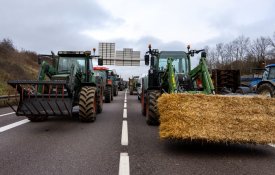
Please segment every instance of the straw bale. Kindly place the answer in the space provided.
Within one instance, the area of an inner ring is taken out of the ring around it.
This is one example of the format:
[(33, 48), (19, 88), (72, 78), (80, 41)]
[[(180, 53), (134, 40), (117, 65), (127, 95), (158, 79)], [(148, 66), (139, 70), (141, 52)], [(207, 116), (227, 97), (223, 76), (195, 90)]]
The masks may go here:
[(205, 140), (211, 142), (222, 142), (245, 143), (256, 143), (260, 144), (275, 143), (275, 98), (229, 96), (215, 95), (191, 94), (184, 93), (182, 94), (163, 94), (158, 100), (158, 108), (160, 115), (160, 129), (159, 127), (160, 138), (170, 138), (192, 140)]

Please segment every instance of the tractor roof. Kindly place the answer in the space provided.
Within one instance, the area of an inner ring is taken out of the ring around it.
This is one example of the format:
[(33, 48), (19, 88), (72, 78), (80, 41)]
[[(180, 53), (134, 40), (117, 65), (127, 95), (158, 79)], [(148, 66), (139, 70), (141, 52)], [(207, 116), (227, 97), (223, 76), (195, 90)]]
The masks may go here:
[(58, 51), (58, 56), (69, 57), (87, 57), (91, 55), (91, 51)]
[(270, 64), (265, 67), (275, 67), (275, 64)]
[(167, 58), (165, 57), (169, 58), (167, 57), (180, 58), (187, 57), (187, 56), (186, 52), (182, 51), (161, 51), (160, 54), (161, 59), (162, 58)]

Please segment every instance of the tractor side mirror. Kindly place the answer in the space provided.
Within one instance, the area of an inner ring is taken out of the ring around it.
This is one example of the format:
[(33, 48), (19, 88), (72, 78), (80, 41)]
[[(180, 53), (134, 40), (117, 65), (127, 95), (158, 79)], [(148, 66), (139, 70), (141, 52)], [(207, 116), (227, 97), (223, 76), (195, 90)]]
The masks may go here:
[(206, 58), (206, 52), (203, 51), (201, 54), (201, 58), (202, 57)]
[(103, 65), (103, 59), (98, 58), (98, 65), (101, 66)]
[(144, 58), (146, 67), (147, 66), (149, 65), (149, 55), (145, 55)]

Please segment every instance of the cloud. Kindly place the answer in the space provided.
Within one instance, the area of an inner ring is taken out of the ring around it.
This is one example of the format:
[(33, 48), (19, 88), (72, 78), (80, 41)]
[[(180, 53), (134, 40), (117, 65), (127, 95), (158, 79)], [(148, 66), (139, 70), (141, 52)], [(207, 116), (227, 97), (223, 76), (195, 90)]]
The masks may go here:
[(92, 30), (94, 29), (108, 27), (109, 23), (117, 23), (122, 21), (113, 17), (99, 6), (96, 2), (86, 0), (82, 1), (54, 0), (41, 1), (25, 0), (20, 1), (12, 0), (4, 2), (0, 7), (0, 13), (1, 29), (0, 38), (10, 38), (21, 48), (25, 48), (29, 50), (34, 50), (38, 52), (49, 52), (50, 50), (69, 49), (78, 49), (83, 50), (90, 49), (93, 47), (97, 47), (97, 40), (83, 35), (81, 32), (85, 30)]
[(205, 1), (197, 0), (174, 0), (170, 1), (158, 0), (134, 0), (130, 1), (124, 0), (118, 0), (114, 1), (106, 0), (83, 0), (79, 1), (67, 0), (49, 0), (45, 1), (29, 0), (2, 0), (0, 8), (0, 39), (7, 38), (11, 39), (20, 50), (22, 48), (40, 53), (48, 53), (52, 50), (56, 52), (59, 50), (90, 50), (94, 47), (98, 47), (98, 42), (115, 42), (117, 50), (127, 47), (134, 48), (134, 50), (140, 50), (143, 55), (146, 50), (149, 43), (155, 48), (162, 50), (186, 50), (186, 45), (191, 44), (192, 48), (199, 49), (207, 45), (211, 46), (221, 42), (229, 42), (241, 35), (254, 38), (261, 36), (271, 36), (275, 29), (275, 15), (274, 11), (275, 7), (275, 0), (269, 0), (262, 1), (254, 0), (209, 0)]

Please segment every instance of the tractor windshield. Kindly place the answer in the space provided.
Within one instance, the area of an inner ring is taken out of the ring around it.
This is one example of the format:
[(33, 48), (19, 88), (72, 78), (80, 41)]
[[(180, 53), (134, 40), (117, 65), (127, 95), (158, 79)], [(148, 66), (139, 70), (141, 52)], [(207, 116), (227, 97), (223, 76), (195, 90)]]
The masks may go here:
[(167, 60), (168, 58), (172, 58), (173, 59), (173, 63), (172, 63), (176, 74), (177, 73), (189, 73), (189, 60), (185, 52), (173, 51), (164, 51), (160, 53), (159, 64), (159, 70), (164, 71), (166, 68), (167, 64)]
[(275, 67), (270, 67), (268, 79), (275, 79)]
[(58, 72), (63, 73), (63, 72), (66, 73), (71, 71), (73, 65), (76, 69), (74, 70), (78, 70), (82, 72), (85, 72), (85, 58), (75, 57), (60, 57), (59, 59), (58, 68)]

